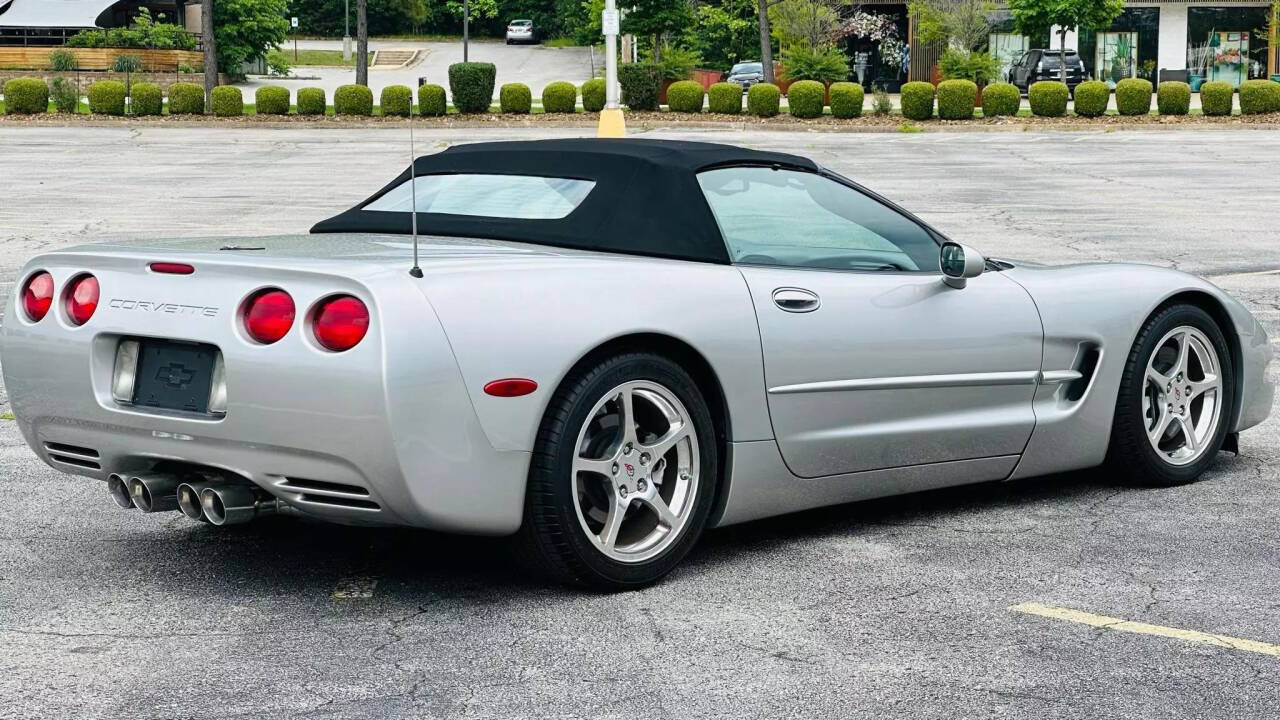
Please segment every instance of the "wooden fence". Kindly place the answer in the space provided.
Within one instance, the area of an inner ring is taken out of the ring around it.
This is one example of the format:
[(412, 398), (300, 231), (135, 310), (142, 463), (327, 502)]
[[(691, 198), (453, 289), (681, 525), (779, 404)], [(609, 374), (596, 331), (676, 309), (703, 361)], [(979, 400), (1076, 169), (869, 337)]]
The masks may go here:
[(117, 57), (124, 55), (139, 57), (146, 72), (173, 72), (183, 65), (193, 69), (203, 64), (203, 54), (197, 51), (177, 50), (159, 50), (124, 48), (60, 48), (38, 47), (0, 47), (0, 69), (19, 69), (44, 70), (50, 67), (49, 56), (52, 51), (59, 49), (68, 50), (76, 56), (79, 70), (110, 70)]

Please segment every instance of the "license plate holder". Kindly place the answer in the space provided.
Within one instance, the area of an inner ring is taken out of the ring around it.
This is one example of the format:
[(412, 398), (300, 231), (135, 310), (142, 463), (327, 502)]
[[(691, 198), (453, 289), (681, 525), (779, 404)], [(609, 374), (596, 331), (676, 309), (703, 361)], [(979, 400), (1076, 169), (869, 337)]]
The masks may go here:
[(211, 345), (152, 339), (140, 339), (133, 399), (134, 406), (191, 413), (208, 414), (216, 358), (219, 352), (217, 348)]

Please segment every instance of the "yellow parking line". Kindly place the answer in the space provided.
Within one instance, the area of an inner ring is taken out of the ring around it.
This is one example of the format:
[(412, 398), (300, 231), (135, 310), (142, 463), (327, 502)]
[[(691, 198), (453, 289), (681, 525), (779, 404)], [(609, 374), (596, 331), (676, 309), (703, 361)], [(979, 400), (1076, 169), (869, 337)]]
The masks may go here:
[(1156, 625), (1095, 614), (1071, 609), (1048, 606), (1038, 603), (1030, 602), (1009, 607), (1013, 611), (1087, 625), (1102, 629), (1151, 635), (1273, 656), (1280, 657), (1280, 645), (1191, 630)]

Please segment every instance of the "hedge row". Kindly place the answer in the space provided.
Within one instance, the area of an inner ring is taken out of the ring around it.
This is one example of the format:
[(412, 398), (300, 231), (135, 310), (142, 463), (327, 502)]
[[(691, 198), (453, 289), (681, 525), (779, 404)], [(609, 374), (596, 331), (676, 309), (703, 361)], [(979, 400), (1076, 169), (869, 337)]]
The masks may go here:
[[(936, 116), (950, 121), (972, 118), (978, 102), (978, 87), (969, 80), (946, 80), (936, 87), (926, 82), (910, 82), (901, 87), (901, 114), (908, 120), (928, 120)], [(813, 80), (791, 83), (787, 95), (791, 115), (798, 118), (819, 118), (827, 107), (835, 118), (856, 118), (863, 113), (864, 91), (858, 83), (838, 82), (827, 87)], [(1129, 117), (1151, 114), (1153, 98), (1159, 115), (1188, 115), (1192, 92), (1185, 82), (1162, 82), (1156, 89), (1147, 80), (1132, 78), (1119, 81), (1114, 90), (1118, 113)], [(107, 115), (160, 115), (163, 111), (163, 93), (157, 84), (136, 82), (129, 91), (118, 81), (92, 82), (87, 91), (90, 113)], [(695, 81), (679, 81), (668, 87), (668, 105), (672, 112), (736, 114), (743, 112), (742, 91), (739, 85), (719, 81), (706, 90)], [(458, 112), (482, 113), (490, 110), (495, 70), (490, 63), (459, 63), (450, 67), (450, 84)], [(579, 88), (568, 82), (554, 82), (543, 89), (542, 102), (545, 113), (575, 113), (579, 94), (586, 112), (599, 112), (605, 106), (605, 82), (594, 78)], [(657, 110), (661, 77), (651, 65), (631, 64), (620, 69), (623, 102), (633, 110)], [(7, 111), (16, 115), (46, 112), (52, 92), (40, 78), (15, 78), (3, 84)], [(1032, 114), (1041, 117), (1065, 117), (1071, 92), (1061, 82), (1043, 81), (1031, 85), (1028, 95)], [(1241, 112), (1247, 115), (1280, 112), (1280, 83), (1252, 79), (1239, 87)], [(1016, 116), (1022, 102), (1016, 86), (997, 82), (982, 89), (981, 106), (985, 117)], [(1091, 80), (1075, 88), (1075, 115), (1094, 118), (1105, 114), (1113, 91), (1106, 83)], [(343, 85), (333, 93), (335, 115), (372, 116), (374, 95), (367, 86)], [(168, 90), (170, 115), (201, 114), (205, 111), (203, 87), (189, 83), (173, 83)], [(1229, 83), (1211, 82), (1200, 87), (1202, 111), (1207, 116), (1231, 115), (1235, 91)], [(777, 116), (782, 95), (777, 86), (761, 82), (747, 91), (746, 112), (759, 117)], [(379, 100), (383, 116), (409, 117), (413, 111), (413, 90), (403, 84), (383, 88)], [(258, 115), (288, 115), (291, 95), (285, 87), (270, 86), (257, 89), (253, 97)], [(508, 83), (499, 88), (499, 107), (503, 113), (528, 114), (532, 108), (532, 92), (526, 84)], [(231, 85), (214, 88), (211, 111), (218, 117), (235, 117), (244, 114), (242, 90)], [(427, 83), (418, 89), (418, 113), (424, 116), (443, 116), (449, 107), (444, 87)], [(297, 94), (297, 115), (323, 115), (326, 111), (326, 95), (322, 88), (301, 88)]]

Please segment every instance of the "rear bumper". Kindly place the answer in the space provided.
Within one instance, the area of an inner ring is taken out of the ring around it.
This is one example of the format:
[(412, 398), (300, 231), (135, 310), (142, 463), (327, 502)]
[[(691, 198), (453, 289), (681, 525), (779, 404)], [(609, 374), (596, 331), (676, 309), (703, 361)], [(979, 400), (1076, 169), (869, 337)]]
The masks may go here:
[[(90, 323), (74, 329), (52, 314), (39, 323), (28, 323), (16, 314), (12, 298), (0, 342), (4, 378), (15, 418), (27, 442), (43, 460), (58, 470), (104, 480), (110, 472), (139, 473), (164, 462), (213, 468), (244, 477), (310, 516), (341, 523), (406, 525), (456, 532), (503, 535), (519, 529), (529, 453), (495, 450), (480, 425), (443, 332), (429, 305), (404, 274), (378, 270), (359, 280), (335, 272), (262, 267), (217, 268), (203, 263), (194, 278), (148, 278), (147, 296), (221, 309), (215, 317), (139, 313), (111, 306), (110, 299), (136, 285), (137, 277), (98, 258), (62, 257), (42, 257), (39, 267), (53, 272), (58, 289), (74, 274), (90, 266), (102, 285), (102, 302)], [(114, 402), (109, 386), (118, 339), (139, 335), (210, 343), (222, 350), (227, 376), (227, 413), (221, 418), (148, 412)], [(303, 312), (314, 300), (334, 292), (347, 292), (363, 299), (373, 315), (369, 334), (359, 346), (339, 354), (321, 350), (306, 340)], [(253, 344), (239, 332), (235, 302), (264, 283), (257, 273), (290, 292), (299, 308), (299, 319), (286, 337), (270, 347)]]

